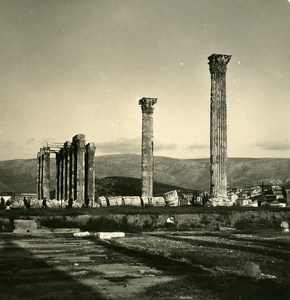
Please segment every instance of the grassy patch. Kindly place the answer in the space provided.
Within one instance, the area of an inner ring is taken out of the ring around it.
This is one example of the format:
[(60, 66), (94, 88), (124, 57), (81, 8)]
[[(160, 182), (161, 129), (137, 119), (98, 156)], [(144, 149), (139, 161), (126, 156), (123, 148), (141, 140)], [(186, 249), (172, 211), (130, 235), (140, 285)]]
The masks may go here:
[(255, 230), (272, 229), (276, 229), (280, 228), (280, 226), (281, 220), (275, 219), (256, 218), (252, 217), (251, 219), (247, 219), (249, 218), (238, 220), (235, 224), (235, 228), (239, 230)]
[(73, 221), (67, 220), (68, 219), (64, 216), (60, 218), (58, 217), (48, 217), (44, 219), (40, 220), (40, 225), (45, 227), (52, 228), (74, 228), (79, 227), (77, 221)]
[(288, 292), (289, 288), (286, 284), (282, 285), (272, 280), (255, 280), (251, 278), (232, 276), (225, 276), (221, 274), (219, 277), (209, 276), (200, 276), (196, 275), (192, 276), (188, 276), (178, 279), (163, 283), (147, 288), (144, 295), (152, 297), (158, 297), (162, 296), (166, 299), (179, 299), (182, 297), (187, 297), (190, 299), (243, 299), (281, 299), (288, 299)]
[(134, 232), (138, 232), (142, 231), (142, 227), (140, 225), (136, 224), (128, 223), (126, 216), (125, 216), (120, 219), (116, 219), (106, 216), (102, 216), (99, 218), (90, 218), (86, 224), (82, 227), (81, 228), (82, 230), (91, 231), (102, 231), (106, 232), (115, 231)]

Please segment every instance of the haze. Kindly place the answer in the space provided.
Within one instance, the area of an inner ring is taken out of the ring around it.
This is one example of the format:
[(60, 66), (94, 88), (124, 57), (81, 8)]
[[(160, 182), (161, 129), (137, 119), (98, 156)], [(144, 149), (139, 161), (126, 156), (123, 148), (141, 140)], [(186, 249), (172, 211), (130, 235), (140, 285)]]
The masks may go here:
[(0, 127), (0, 160), (35, 157), (40, 147), (50, 141), (64, 142), (80, 132), (86, 135), (86, 142), (96, 142), (96, 155), (119, 153), (141, 153), (141, 110), (137, 101), (144, 96), (158, 98), (154, 113), (155, 154), (179, 158), (209, 158), (209, 124), (210, 78), (207, 57), (213, 53), (231, 54), (232, 58), (228, 66), (227, 79), (228, 131), (228, 157), (290, 157), (290, 136), (289, 132), (290, 116), (289, 92), (290, 72), (290, 3), (286, 0), (181, 0), (125, 0), (121, 1), (103, 0), (70, 1), (58, 0), (0, 0), (0, 104), (1, 108)]

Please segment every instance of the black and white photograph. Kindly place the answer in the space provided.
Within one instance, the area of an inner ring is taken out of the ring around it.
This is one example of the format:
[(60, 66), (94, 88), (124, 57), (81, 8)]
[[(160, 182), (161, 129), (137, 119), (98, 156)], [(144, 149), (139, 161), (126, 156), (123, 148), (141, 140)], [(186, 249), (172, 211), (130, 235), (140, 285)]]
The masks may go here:
[(290, 0), (0, 0), (0, 296), (4, 300), (87, 300), (91, 299), (158, 300), (290, 300)]

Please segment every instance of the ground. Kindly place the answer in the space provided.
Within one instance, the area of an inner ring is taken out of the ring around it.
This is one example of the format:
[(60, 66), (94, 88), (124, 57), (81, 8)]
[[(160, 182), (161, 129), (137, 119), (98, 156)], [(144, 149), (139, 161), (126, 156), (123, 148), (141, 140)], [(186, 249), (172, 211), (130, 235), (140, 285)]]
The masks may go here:
[(290, 235), (279, 231), (248, 232), (236, 231), (194, 231), (186, 232), (169, 230), (167, 231), (146, 232), (135, 234), (126, 234), (126, 237), (109, 241), (100, 241), (94, 236), (83, 238), (74, 237), (71, 233), (63, 234), (38, 234), (16, 235), (12, 233), (0, 233), (0, 283), (1, 299), (170, 299), (289, 299), (289, 282)]

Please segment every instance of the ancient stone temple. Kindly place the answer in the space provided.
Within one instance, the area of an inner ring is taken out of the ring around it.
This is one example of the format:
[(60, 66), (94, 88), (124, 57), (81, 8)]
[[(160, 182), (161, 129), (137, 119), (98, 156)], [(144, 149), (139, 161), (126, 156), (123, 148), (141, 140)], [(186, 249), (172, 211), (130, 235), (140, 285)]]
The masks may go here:
[(139, 100), (139, 104), (142, 110), (142, 155), (141, 160), (142, 160), (141, 164), (142, 176), (142, 197), (153, 197), (153, 170), (154, 166), (153, 157), (153, 109), (154, 111), (153, 105), (157, 102), (157, 98), (147, 98), (145, 97)]
[(41, 148), (38, 154), (38, 172), (37, 187), (38, 199), (42, 199), (45, 197), (50, 200), (50, 154), (54, 153), (56, 157), (56, 199), (61, 200), (67, 200), (71, 197), (81, 203), (85, 203), (85, 199), (89, 198), (92, 203), (95, 197), (95, 161), (94, 157), (95, 153), (95, 145), (92, 143), (85, 144), (85, 137), (83, 134), (79, 134), (73, 137), (72, 142), (68, 141), (63, 144), (59, 143), (50, 143), (45, 147)]
[(221, 203), (223, 201), (227, 201), (227, 118), (226, 95), (226, 77), (227, 65), (231, 58), (231, 55), (216, 54), (212, 54), (209, 58), (209, 66), (211, 77), (211, 93), (210, 116), (210, 183), (210, 198), (216, 199)]

